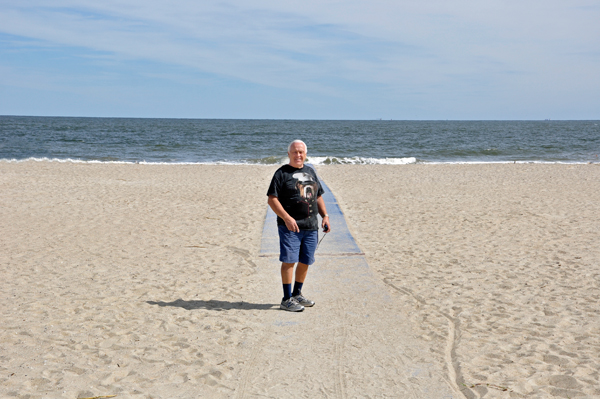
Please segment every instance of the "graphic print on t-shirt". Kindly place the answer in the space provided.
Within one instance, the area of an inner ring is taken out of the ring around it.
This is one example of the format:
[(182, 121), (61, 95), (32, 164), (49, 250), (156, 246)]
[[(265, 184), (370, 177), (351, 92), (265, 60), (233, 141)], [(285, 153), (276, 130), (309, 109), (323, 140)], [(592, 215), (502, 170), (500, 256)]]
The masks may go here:
[(318, 188), (317, 183), (310, 174), (302, 172), (297, 173), (293, 174), (293, 178), (297, 180), (296, 188), (298, 188), (301, 198), (303, 198), (306, 203), (309, 204), (313, 202), (317, 192)]

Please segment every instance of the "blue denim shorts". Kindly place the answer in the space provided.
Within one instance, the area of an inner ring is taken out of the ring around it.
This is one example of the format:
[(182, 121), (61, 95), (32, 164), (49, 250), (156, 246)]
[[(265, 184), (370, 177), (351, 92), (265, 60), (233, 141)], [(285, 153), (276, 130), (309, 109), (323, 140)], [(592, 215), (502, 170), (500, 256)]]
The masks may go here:
[(302, 230), (298, 233), (290, 231), (285, 225), (279, 225), (278, 229), (280, 241), (280, 254), (279, 261), (286, 263), (293, 263), (300, 262), (309, 265), (313, 264), (315, 260), (314, 255), (317, 246), (318, 238), (318, 230)]

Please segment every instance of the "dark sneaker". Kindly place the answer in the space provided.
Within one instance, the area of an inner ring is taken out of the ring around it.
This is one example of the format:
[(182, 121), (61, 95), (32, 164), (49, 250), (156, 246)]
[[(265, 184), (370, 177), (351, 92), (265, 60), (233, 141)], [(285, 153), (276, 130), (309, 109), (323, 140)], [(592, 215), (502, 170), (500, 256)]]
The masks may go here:
[(311, 307), (315, 305), (315, 302), (303, 296), (301, 292), (297, 295), (292, 297), (294, 299), (301, 305), (305, 307)]
[(282, 300), (280, 307), (280, 309), (282, 309), (288, 311), (296, 312), (300, 312), (304, 310), (304, 306), (300, 305), (297, 300), (293, 297), (292, 297), (287, 300)]

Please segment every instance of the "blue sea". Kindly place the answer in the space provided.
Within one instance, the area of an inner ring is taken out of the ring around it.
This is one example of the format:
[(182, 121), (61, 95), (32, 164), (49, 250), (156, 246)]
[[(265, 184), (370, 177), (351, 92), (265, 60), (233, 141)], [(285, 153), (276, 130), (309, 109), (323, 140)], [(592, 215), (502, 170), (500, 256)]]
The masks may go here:
[(503, 163), (524, 162), (547, 163), (579, 163), (600, 162), (600, 121), (406, 121), (384, 120), (363, 121), (289, 120), (166, 119), (53, 117), (0, 116), (0, 161), (43, 160), (86, 162), (179, 163), (220, 164), (277, 164), (286, 162), (287, 143), (299, 138), (308, 144), (309, 163), (317, 164), (403, 164), (426, 163)]

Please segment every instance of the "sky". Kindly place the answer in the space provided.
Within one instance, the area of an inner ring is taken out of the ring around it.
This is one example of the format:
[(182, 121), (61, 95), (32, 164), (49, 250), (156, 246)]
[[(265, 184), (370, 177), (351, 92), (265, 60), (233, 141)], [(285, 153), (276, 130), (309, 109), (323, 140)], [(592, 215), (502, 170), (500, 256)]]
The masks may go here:
[(119, 0), (86, 1), (0, 0), (0, 115), (192, 118), (310, 119), (481, 120), (600, 119), (600, 0), (508, 0), (502, 1), (402, 0), (338, 1), (318, 0), (193, 1)]

